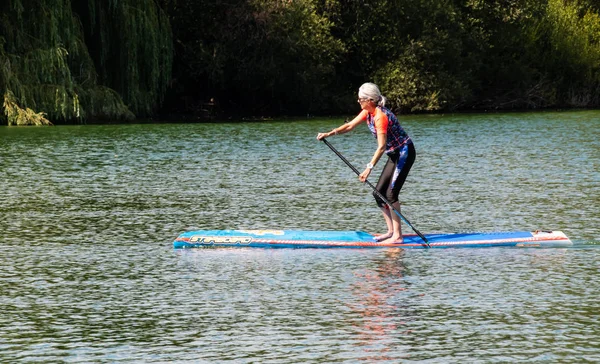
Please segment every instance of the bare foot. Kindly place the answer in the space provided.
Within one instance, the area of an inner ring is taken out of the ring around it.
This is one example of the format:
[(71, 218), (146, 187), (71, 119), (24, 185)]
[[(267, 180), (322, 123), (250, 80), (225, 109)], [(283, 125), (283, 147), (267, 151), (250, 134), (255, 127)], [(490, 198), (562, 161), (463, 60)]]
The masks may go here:
[(399, 244), (403, 243), (403, 238), (400, 236), (395, 236), (393, 235), (388, 238), (388, 239), (381, 241), (379, 241), (383, 244)]
[(378, 242), (385, 240), (389, 238), (393, 235), (393, 232), (388, 232), (384, 234), (375, 235), (373, 239)]

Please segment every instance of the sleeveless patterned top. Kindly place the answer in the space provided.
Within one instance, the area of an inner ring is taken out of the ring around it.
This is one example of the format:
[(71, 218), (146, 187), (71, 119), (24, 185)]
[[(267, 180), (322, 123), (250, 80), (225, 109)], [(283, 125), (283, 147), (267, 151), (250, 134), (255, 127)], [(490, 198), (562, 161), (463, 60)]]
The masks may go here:
[[(401, 126), (396, 116), (388, 109), (384, 107), (378, 106), (377, 110), (383, 113), (387, 118), (386, 139), (386, 153), (389, 154), (397, 150), (405, 144), (411, 142), (411, 139)], [(367, 113), (367, 124), (374, 137), (377, 138), (377, 129), (375, 123), (375, 117), (369, 113)]]

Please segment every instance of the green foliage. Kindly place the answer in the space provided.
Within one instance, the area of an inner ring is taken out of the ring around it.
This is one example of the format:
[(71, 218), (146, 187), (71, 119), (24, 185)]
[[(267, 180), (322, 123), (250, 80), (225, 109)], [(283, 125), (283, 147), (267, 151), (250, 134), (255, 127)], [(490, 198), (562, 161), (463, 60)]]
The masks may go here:
[[(276, 111), (297, 110), (305, 108), (315, 109), (321, 101), (320, 91), (327, 85), (326, 78), (334, 72), (334, 65), (342, 54), (344, 49), (342, 42), (332, 37), (329, 31), (331, 24), (328, 19), (318, 14), (312, 1), (287, 1), (255, 0), (250, 2), (254, 14), (250, 22), (253, 27), (257, 27), (259, 37), (252, 39), (248, 47), (242, 50), (243, 54), (236, 54), (236, 59), (243, 59), (243, 55), (250, 55), (251, 62), (238, 66), (238, 76), (252, 81), (248, 91), (258, 96), (252, 100), (253, 104), (268, 102), (279, 101)], [(270, 95), (279, 95), (275, 99)]]
[[(0, 24), (0, 61), (3, 66), (0, 72), (0, 90), (4, 96), (3, 113), (9, 125), (49, 124), (44, 116), (48, 115), (49, 119), (80, 117), (78, 99), (73, 90), (74, 81), (67, 61), (68, 52), (64, 45), (72, 45), (67, 42), (69, 37), (76, 37), (78, 29), (75, 23), (66, 23), (61, 11), (66, 4), (62, 1), (57, 1), (54, 7), (44, 1), (34, 2), (15, 0), (4, 3)], [(34, 22), (33, 14), (42, 15), (47, 21)], [(49, 109), (42, 108), (47, 105), (51, 105)], [(32, 110), (42, 110), (37, 112)]]
[(45, 116), (46, 116), (43, 112), (37, 113), (29, 108), (21, 108), (16, 102), (14, 95), (11, 91), (6, 91), (4, 94), (4, 100), (3, 105), (9, 125), (53, 125)]
[(211, 107), (232, 114), (260, 115), (356, 112), (356, 90), (364, 81), (378, 82), (392, 108), (415, 113), (449, 110), (600, 106), (600, 10), (596, 0), (227, 0), (7, 0), (0, 3), (0, 91), (4, 99), (0, 122), (12, 124), (45, 124), (52, 122), (80, 122), (95, 118), (125, 119), (156, 114), (162, 104), (165, 112), (197, 113), (203, 116), (209, 99)]
[(429, 70), (425, 62), (422, 54), (424, 46), (421, 42), (413, 42), (411, 47), (407, 47), (404, 54), (400, 56), (395, 60), (387, 63), (375, 73), (374, 80), (382, 89), (386, 90), (386, 96), (391, 107), (402, 108), (407, 108), (410, 112), (421, 111), (434, 111), (442, 109), (445, 103), (446, 99), (441, 95), (445, 88), (440, 83), (439, 75)]
[[(223, 108), (243, 110), (256, 116), (261, 114), (311, 112), (323, 106), (323, 90), (332, 86), (330, 77), (335, 71), (335, 66), (345, 51), (342, 41), (333, 37), (330, 31), (331, 20), (319, 13), (315, 0), (284, 1), (256, 0), (220, 2), (204, 0), (200, 1), (173, 1), (168, 4), (168, 12), (172, 15), (178, 64), (175, 68), (174, 80), (175, 91), (181, 92), (180, 97), (196, 100), (207, 100), (215, 96)], [(190, 110), (199, 106), (192, 104)]]
[[(361, 22), (364, 26), (358, 33), (356, 48), (362, 59), (358, 64), (364, 66), (363, 79), (373, 79), (380, 84), (394, 106), (411, 111), (430, 111), (463, 108), (531, 108), (560, 106), (591, 107), (600, 105), (598, 80), (600, 76), (600, 20), (596, 11), (575, 1), (552, 0), (542, 1), (526, 0), (408, 1), (399, 6), (402, 10), (390, 9), (387, 0), (369, 1), (369, 15), (376, 15), (371, 19), (365, 16)], [(384, 46), (379, 42), (368, 42), (369, 38), (376, 39), (374, 33), (384, 34), (389, 41)], [(401, 25), (393, 27), (380, 19), (393, 19)], [(385, 17), (379, 6), (387, 9)], [(388, 30), (382, 29), (381, 24), (388, 26)]]
[(151, 115), (163, 100), (171, 75), (173, 53), (171, 28), (166, 13), (152, 0), (87, 0), (75, 5), (79, 15), (85, 20), (84, 25), (86, 43), (93, 57), (95, 66), (102, 84), (115, 90), (122, 96), (125, 103), (137, 116)]
[(499, 0), (471, 0), (466, 2), (462, 12), (467, 31), (476, 39), (475, 46), (470, 51), (478, 61), (476, 65), (472, 70), (470, 84), (471, 96), (464, 101), (463, 107), (474, 108), (523, 108), (539, 106), (541, 81), (536, 71), (536, 65), (530, 61), (529, 51), (539, 47), (528, 35), (529, 29), (534, 28), (538, 18), (544, 14), (544, 8), (542, 1), (522, 0), (509, 1)]
[[(167, 81), (170, 77), (171, 37), (167, 19), (152, 0), (110, 1), (106, 8), (97, 9), (94, 0), (77, 2), (66, 0), (9, 0), (0, 4), (0, 89), (4, 96), (3, 113), (4, 121), (10, 125), (49, 124), (48, 120), (67, 122), (81, 122), (87, 119), (105, 118), (116, 119), (133, 119), (134, 115), (130, 110), (142, 115), (151, 113), (159, 104), (166, 90)], [(96, 16), (105, 16), (103, 26), (96, 22), (94, 30), (103, 44), (96, 44), (84, 31), (80, 19), (88, 19)], [(118, 54), (122, 62), (111, 62)]]
[(472, 71), (479, 61), (471, 48), (479, 41), (475, 32), (470, 33), (466, 28), (459, 8), (452, 1), (412, 0), (391, 1), (387, 0), (365, 1), (340, 0), (342, 11), (334, 16), (338, 20), (336, 29), (347, 42), (350, 57), (342, 73), (351, 75), (353, 92), (360, 83), (370, 80), (377, 82), (388, 97), (391, 107), (411, 111), (431, 111), (456, 107), (468, 97)]
[(548, 74), (554, 75), (553, 84), (557, 91), (560, 102), (567, 106), (584, 107), (598, 104), (599, 98), (597, 90), (600, 90), (600, 15), (591, 11), (586, 11), (576, 2), (565, 2), (561, 0), (548, 0), (546, 16), (540, 22), (535, 36), (549, 47), (540, 51), (540, 68)]

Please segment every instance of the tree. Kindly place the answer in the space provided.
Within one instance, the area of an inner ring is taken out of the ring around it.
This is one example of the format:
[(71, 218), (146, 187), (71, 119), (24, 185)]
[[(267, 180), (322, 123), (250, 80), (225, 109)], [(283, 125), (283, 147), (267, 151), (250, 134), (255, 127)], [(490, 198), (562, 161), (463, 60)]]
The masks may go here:
[(168, 22), (161, 11), (152, 0), (112, 0), (107, 3), (91, 1), (72, 2), (68, 0), (8, 0), (0, 4), (0, 90), (4, 99), (2, 116), (9, 125), (48, 124), (52, 121), (72, 121), (81, 122), (87, 118), (134, 119), (132, 111), (139, 115), (149, 115), (160, 102), (170, 77), (171, 43)]
[(167, 7), (174, 30), (177, 64), (175, 68), (174, 81), (179, 98), (190, 100), (190, 108), (197, 107), (197, 102), (214, 97), (230, 112), (237, 110), (256, 115), (267, 114), (294, 114), (319, 111), (323, 106), (323, 97), (321, 93), (329, 82), (330, 75), (335, 72), (334, 66), (344, 51), (343, 42), (332, 37), (329, 31), (331, 24), (327, 18), (318, 13), (315, 3), (311, 0), (288, 1), (284, 0), (238, 0), (224, 1), (204, 0), (200, 1), (170, 1)]

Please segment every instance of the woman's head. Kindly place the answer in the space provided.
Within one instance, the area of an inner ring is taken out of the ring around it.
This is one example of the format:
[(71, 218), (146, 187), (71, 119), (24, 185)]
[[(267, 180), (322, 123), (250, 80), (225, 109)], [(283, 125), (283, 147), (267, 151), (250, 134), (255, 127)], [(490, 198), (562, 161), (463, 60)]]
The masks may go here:
[(377, 106), (385, 106), (386, 99), (381, 93), (377, 85), (373, 83), (364, 83), (359, 89), (358, 95), (360, 103), (360, 99), (366, 99), (371, 101)]

